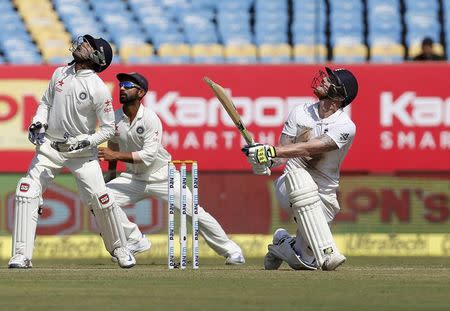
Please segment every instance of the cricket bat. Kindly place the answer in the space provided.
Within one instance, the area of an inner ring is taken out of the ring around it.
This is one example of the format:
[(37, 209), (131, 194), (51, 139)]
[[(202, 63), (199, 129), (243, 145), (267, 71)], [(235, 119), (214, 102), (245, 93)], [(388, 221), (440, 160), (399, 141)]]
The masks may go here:
[(207, 77), (204, 77), (205, 84), (208, 84), (213, 91), (216, 97), (217, 97), (235, 125), (238, 129), (248, 145), (253, 145), (255, 142), (253, 138), (244, 125), (230, 96), (226, 92), (223, 87), (213, 81)]

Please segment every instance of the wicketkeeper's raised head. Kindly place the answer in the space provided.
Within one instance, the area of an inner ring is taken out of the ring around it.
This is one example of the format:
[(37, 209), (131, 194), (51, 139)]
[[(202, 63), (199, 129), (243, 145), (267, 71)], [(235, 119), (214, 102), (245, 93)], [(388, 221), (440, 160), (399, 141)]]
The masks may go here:
[(97, 72), (102, 72), (112, 63), (113, 53), (111, 45), (103, 38), (95, 38), (88, 34), (84, 35), (85, 36), (80, 36), (77, 40), (73, 42), (71, 50), (74, 57), (74, 62), (81, 61), (91, 61), (93, 65), (93, 69)]

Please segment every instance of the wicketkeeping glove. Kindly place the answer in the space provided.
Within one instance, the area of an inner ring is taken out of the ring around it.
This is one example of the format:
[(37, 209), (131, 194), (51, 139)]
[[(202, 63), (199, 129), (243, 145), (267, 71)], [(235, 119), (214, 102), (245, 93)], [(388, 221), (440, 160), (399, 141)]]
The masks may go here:
[(55, 141), (51, 142), (51, 146), (56, 150), (60, 152), (69, 152), (86, 148), (90, 145), (90, 141), (88, 140), (87, 135), (80, 135), (75, 137), (67, 135), (65, 135), (65, 141), (61, 142), (57, 142)]
[(44, 139), (46, 130), (47, 130), (48, 126), (47, 124), (42, 124), (41, 122), (37, 122), (31, 124), (28, 130), (29, 131), (28, 136), (29, 141), (35, 145), (40, 145), (44, 143)]

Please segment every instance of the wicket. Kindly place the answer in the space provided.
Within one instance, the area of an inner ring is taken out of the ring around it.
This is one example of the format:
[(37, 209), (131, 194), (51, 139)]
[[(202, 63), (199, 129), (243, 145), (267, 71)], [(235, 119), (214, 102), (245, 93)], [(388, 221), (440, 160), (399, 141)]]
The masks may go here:
[(180, 219), (179, 223), (180, 253), (180, 269), (186, 269), (187, 265), (187, 228), (186, 224), (187, 208), (187, 165), (191, 165), (192, 181), (192, 269), (199, 269), (199, 235), (198, 212), (198, 166), (197, 161), (189, 160), (173, 160), (168, 162), (168, 269), (173, 269), (176, 267), (175, 260), (174, 234), (175, 228), (175, 221), (174, 217), (175, 209), (175, 187), (176, 165), (180, 165)]

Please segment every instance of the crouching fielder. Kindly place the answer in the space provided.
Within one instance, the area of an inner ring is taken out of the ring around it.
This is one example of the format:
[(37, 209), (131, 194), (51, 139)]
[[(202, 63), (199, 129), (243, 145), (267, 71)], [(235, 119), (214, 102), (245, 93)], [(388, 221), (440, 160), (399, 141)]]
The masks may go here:
[[(109, 173), (107, 187), (114, 196), (119, 207), (138, 202), (147, 197), (154, 197), (167, 201), (168, 163), (171, 159), (170, 155), (161, 143), (163, 130), (161, 122), (155, 112), (141, 103), (148, 90), (148, 80), (139, 73), (121, 73), (117, 75), (120, 88), (120, 101), (123, 107), (115, 112), (116, 128), (116, 134), (108, 143), (108, 148), (99, 148), (99, 159), (109, 161)], [(199, 230), (209, 246), (217, 253), (225, 258), (225, 263), (231, 265), (245, 264), (245, 259), (239, 246), (229, 238), (217, 220), (199, 206)], [(140, 253), (149, 249), (151, 245), (147, 238), (142, 234), (137, 225), (129, 220), (124, 212), (120, 209), (121, 217), (127, 240), (127, 248), (134, 254)], [(126, 171), (116, 178), (116, 171), (117, 161), (126, 162)], [(192, 213), (191, 207), (192, 195), (188, 189), (187, 194), (187, 215), (190, 220)], [(180, 187), (175, 185), (175, 207), (180, 210)], [(176, 170), (175, 177), (175, 184), (180, 185), (180, 174)]]
[(333, 270), (347, 260), (338, 250), (330, 230), (329, 225), (340, 209), (336, 196), (336, 192), (339, 184), (339, 168), (352, 143), (356, 129), (355, 125), (343, 109), (356, 97), (358, 89), (357, 80), (350, 71), (343, 69), (332, 70), (326, 67), (326, 73), (321, 70), (313, 80), (312, 88), (319, 101), (313, 104), (300, 105), (292, 110), (286, 122), (280, 137), (280, 146), (274, 146), (258, 144), (244, 147), (243, 151), (247, 156), (256, 174), (267, 174), (270, 167), (281, 164), (287, 161), (285, 171), (275, 183), (276, 193), (282, 207), (290, 208), (297, 224), (297, 232), (295, 237), (291, 237), (285, 229), (276, 229), (273, 238), (273, 244), (268, 245), (268, 252), (265, 258), (265, 268), (270, 270), (277, 269), (284, 260), (294, 270)]
[[(36, 152), (26, 176), (20, 180), (17, 186), (12, 245), (12, 256), (8, 264), (9, 268), (31, 268), (37, 223), (43, 201), (42, 196), (48, 185), (65, 166), (74, 174), (85, 205), (91, 207), (101, 231), (106, 246), (111, 255), (115, 257), (122, 268), (134, 267), (135, 259), (125, 246), (126, 240), (114, 199), (107, 191), (97, 157), (96, 146), (114, 136), (114, 113), (112, 107), (111, 95), (107, 87), (96, 73), (105, 70), (112, 61), (112, 49), (108, 42), (103, 39), (85, 35), (73, 44), (72, 53), (74, 60), (67, 66), (57, 68), (42, 99), (29, 129), (29, 140), (36, 145)], [(99, 121), (100, 129), (95, 131), (97, 120)]]

